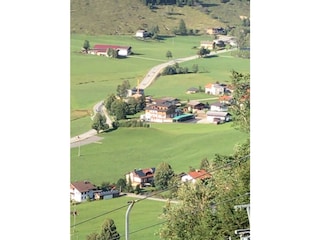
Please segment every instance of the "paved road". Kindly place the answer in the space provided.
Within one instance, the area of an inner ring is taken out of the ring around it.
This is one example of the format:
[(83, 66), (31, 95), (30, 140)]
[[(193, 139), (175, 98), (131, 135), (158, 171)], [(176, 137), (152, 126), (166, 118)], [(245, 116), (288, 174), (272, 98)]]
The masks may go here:
[[(147, 74), (141, 82), (140, 82), (138, 87), (141, 89), (144, 89), (151, 85), (153, 82), (158, 76), (163, 68), (167, 67), (168, 65), (172, 65), (176, 63), (179, 63), (196, 59), (200, 56), (197, 55), (196, 55), (188, 57), (175, 59), (158, 65), (152, 68)], [(71, 138), (71, 148), (76, 146), (75, 145), (74, 143), (82, 141), (86, 139), (91, 138), (97, 134), (97, 133), (94, 129), (89, 130), (89, 131), (79, 135)], [(94, 115), (92, 116), (92, 120), (97, 112), (105, 114), (107, 121), (110, 127), (112, 123), (112, 121), (108, 115), (106, 110), (104, 106), (103, 105), (103, 101), (101, 101), (94, 105), (93, 109)], [(215, 52), (211, 52), (208, 56), (216, 55), (222, 53), (237, 50), (235, 49), (230, 49), (228, 50), (223, 50)], [(86, 143), (82, 142), (82, 143), (87, 144), (95, 141), (94, 137), (93, 139), (85, 141)]]

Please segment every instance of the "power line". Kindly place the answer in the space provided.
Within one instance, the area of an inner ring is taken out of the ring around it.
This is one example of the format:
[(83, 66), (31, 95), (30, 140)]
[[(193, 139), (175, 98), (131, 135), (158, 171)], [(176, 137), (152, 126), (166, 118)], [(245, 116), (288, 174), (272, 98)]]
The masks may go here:
[[(73, 225), (70, 226), (73, 227), (74, 227), (87, 222), (95, 219), (110, 213), (114, 212), (123, 208), (128, 207), (128, 205), (124, 205), (120, 207), (107, 212), (96, 216), (83, 221)], [(134, 199), (135, 203), (140, 202), (147, 199), (151, 197), (170, 190), (179, 186), (179, 184), (177, 184), (166, 189), (158, 191), (143, 198), (135, 200)], [(239, 163), (243, 162), (243, 160), (248, 158), (251, 155), (247, 155), (239, 159), (232, 160), (232, 161), (228, 163), (218, 167), (214, 170), (209, 172), (209, 173), (213, 173), (214, 171), (219, 170), (228, 166), (234, 164), (238, 162)], [(196, 177), (196, 179), (206, 175), (208, 173), (204, 173)]]
[[(214, 204), (214, 206), (216, 206), (227, 202), (231, 202), (232, 201), (240, 198), (246, 196), (250, 195), (250, 192), (248, 192), (234, 198), (224, 200), (224, 201)], [(159, 223), (155, 224), (139, 229), (129, 233), (132, 234), (133, 234), (144, 230), (150, 228), (154, 227), (158, 225), (164, 224), (165, 223), (169, 221), (167, 220), (165, 221), (163, 221)]]
[[(213, 173), (214, 171), (219, 170), (233, 164), (238, 163), (244, 162), (244, 159), (246, 159), (251, 156), (249, 155), (247, 155), (239, 159), (233, 160), (230, 162), (216, 168), (215, 169), (215, 170), (209, 172), (209, 173)], [(136, 202), (140, 202), (144, 200), (153, 196), (161, 193), (172, 189), (178, 187), (180, 183), (177, 183), (179, 184), (170, 187), (166, 189), (158, 191), (152, 194), (146, 196), (146, 197), (136, 200)], [(196, 176), (195, 179), (199, 178), (208, 174), (208, 172), (205, 173), (200, 175)]]
[(107, 212), (96, 216), (83, 221), (78, 223), (71, 226), (72, 227), (79, 225), (92, 220), (102, 216), (116, 211), (128, 206), (129, 205), (126, 205), (122, 206)]

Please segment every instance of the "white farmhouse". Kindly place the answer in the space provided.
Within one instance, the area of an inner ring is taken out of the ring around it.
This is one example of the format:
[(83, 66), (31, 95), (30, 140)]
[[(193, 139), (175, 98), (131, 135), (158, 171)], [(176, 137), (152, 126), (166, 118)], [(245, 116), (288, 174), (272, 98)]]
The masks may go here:
[(83, 202), (87, 200), (87, 198), (88, 196), (91, 200), (94, 196), (94, 191), (96, 190), (96, 186), (92, 184), (88, 181), (80, 181), (76, 182), (72, 182), (70, 185), (70, 199), (77, 202)]

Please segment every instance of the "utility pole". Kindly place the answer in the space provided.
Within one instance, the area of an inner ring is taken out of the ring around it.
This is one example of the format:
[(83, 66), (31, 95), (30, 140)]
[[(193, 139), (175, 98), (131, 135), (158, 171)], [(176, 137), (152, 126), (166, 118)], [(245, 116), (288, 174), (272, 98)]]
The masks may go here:
[[(235, 230), (235, 234), (240, 236), (240, 240), (245, 240), (250, 239), (250, 229), (237, 229), (239, 230)], [(249, 222), (250, 225), (250, 204), (243, 204), (241, 205), (235, 205), (234, 208), (235, 210), (240, 209), (244, 209), (242, 208), (246, 209)]]
[(136, 201), (134, 200), (127, 202), (130, 203), (130, 204), (126, 212), (125, 221), (125, 239), (128, 240), (129, 240), (129, 214), (133, 206)]
[(235, 210), (245, 208), (247, 212), (249, 223), (250, 225), (250, 204), (241, 204), (243, 205), (238, 205), (234, 206), (234, 209), (237, 209)]

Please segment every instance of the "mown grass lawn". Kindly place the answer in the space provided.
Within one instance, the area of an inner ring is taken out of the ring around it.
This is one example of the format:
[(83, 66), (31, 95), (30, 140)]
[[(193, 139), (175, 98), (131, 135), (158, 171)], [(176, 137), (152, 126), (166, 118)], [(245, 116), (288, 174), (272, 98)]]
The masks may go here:
[[(112, 199), (87, 202), (82, 203), (75, 206), (78, 213), (77, 217), (70, 216), (70, 231), (71, 235), (70, 240), (86, 239), (86, 236), (93, 232), (100, 233), (102, 225), (106, 218), (110, 218), (114, 220), (117, 230), (121, 237), (120, 239), (125, 239), (125, 218), (128, 204), (127, 202), (135, 199), (136, 198), (122, 197)], [(164, 220), (160, 219), (159, 217), (166, 202), (162, 202), (146, 199), (136, 203), (131, 210), (129, 216), (129, 227), (130, 239), (146, 239), (155, 240), (160, 238), (155, 234)], [(74, 206), (70, 206), (71, 210), (73, 210)], [(77, 225), (74, 228), (73, 225)]]
[(161, 124), (151, 123), (151, 128), (120, 128), (115, 131), (99, 135), (105, 138), (101, 142), (102, 144), (94, 144), (85, 145), (80, 147), (81, 156), (78, 158), (78, 148), (71, 149), (71, 153), (70, 160), (71, 168), (70, 172), (72, 181), (90, 180), (94, 184), (99, 185), (104, 181), (112, 182), (116, 183), (120, 178), (124, 178), (125, 174), (134, 169), (142, 168), (155, 167), (161, 162), (168, 162), (176, 173), (185, 172), (189, 170), (189, 166), (199, 168), (201, 160), (205, 158), (212, 160), (215, 154), (233, 154), (233, 149), (235, 144), (242, 142), (248, 137), (246, 134), (234, 130), (230, 123), (220, 125), (206, 124), (197, 124), (179, 123)]

